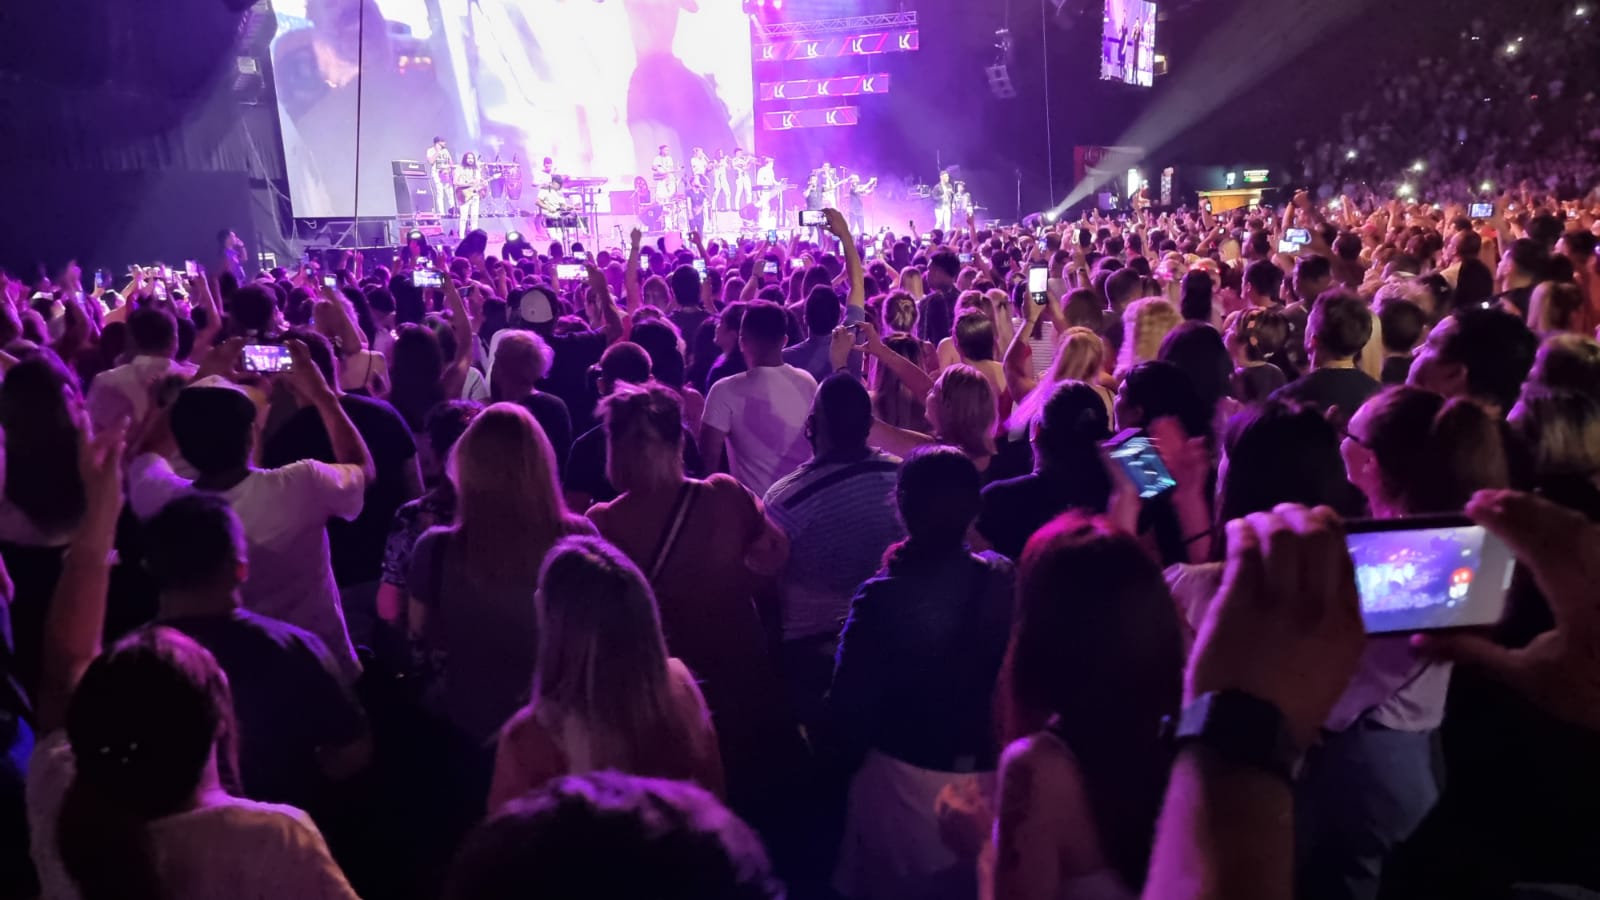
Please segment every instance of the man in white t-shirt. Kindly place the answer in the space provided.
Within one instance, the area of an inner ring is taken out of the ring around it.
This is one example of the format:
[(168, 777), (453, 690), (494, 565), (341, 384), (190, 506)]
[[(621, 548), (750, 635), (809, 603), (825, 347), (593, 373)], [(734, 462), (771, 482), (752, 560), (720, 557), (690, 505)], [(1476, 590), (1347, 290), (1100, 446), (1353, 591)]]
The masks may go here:
[(193, 376), (195, 367), (175, 360), (179, 341), (177, 323), (169, 312), (151, 306), (134, 310), (127, 318), (128, 334), (135, 356), (126, 364), (102, 372), (93, 379), (87, 398), (87, 406), (91, 422), (96, 432), (109, 429), (125, 419), (131, 423), (142, 422), (149, 411), (152, 387), (171, 374), (187, 379)]
[[(174, 497), (188, 490), (209, 491), (226, 499), (242, 523), (249, 547), (250, 572), (241, 592), (246, 609), (299, 626), (321, 638), (349, 682), (359, 673), (331, 566), (325, 523), (333, 517), (352, 521), (362, 510), (365, 487), (376, 474), (370, 451), (301, 343), (289, 342), (294, 365), (284, 377), (293, 379), (297, 395), (308, 399), (318, 411), (333, 447), (334, 465), (306, 459), (274, 470), (252, 467), (258, 407), (244, 390), (221, 378), (207, 378), (182, 391), (170, 409), (170, 428), (163, 412), (156, 413), (128, 473), (129, 503), (137, 517), (150, 518)], [(165, 457), (175, 450), (199, 473), (192, 482), (176, 475)]]
[(787, 315), (779, 305), (764, 301), (749, 303), (740, 327), (739, 346), (749, 366), (748, 371), (716, 381), (708, 393), (698, 444), (708, 472), (718, 469), (725, 446), (729, 449), (731, 474), (758, 496), (763, 496), (771, 485), (809, 459), (812, 452), (804, 431), (817, 381), (808, 373), (783, 362), (782, 352), (787, 336)]

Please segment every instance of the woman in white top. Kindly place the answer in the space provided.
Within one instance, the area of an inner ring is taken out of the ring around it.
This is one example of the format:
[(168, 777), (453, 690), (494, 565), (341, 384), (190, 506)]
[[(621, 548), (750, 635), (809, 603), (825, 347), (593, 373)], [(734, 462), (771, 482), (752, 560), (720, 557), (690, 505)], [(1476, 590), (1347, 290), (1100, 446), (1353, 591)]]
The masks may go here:
[(213, 900), (252, 898), (352, 898), (356, 897), (308, 816), (296, 808), (249, 801), (230, 795), (225, 785), (234, 780), (235, 724), (229, 682), (211, 654), (183, 634), (159, 626), (140, 630), (100, 654), (115, 527), (121, 507), (121, 435), (108, 433), (81, 452), (87, 500), (83, 523), (70, 545), (48, 614), (38, 714), (43, 737), (35, 749), (27, 775), (27, 805), (34, 860), (46, 900)]
[(530, 704), (512, 716), (500, 733), (489, 800), (491, 811), (559, 776), (609, 769), (630, 774), (692, 781), (720, 796), (723, 792), (723, 774), (716, 735), (704, 700), (690, 672), (679, 659), (668, 657), (654, 595), (644, 576), (629, 558), (598, 537), (568, 537), (559, 542), (546, 558), (534, 600), (539, 626), (539, 647)]

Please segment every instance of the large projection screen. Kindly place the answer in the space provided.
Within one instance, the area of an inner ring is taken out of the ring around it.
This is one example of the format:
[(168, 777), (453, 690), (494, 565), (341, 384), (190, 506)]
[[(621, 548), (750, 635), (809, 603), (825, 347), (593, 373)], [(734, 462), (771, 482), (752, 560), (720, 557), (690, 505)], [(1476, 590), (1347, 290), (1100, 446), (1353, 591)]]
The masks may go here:
[[(753, 102), (749, 26), (737, 0), (273, 0), (277, 26), (272, 55), (293, 212), (300, 219), (395, 215), (391, 160), (422, 160), (434, 136), (444, 137), (456, 161), (471, 150), (484, 160), (520, 161), (530, 170), (550, 156), (561, 174), (611, 178), (616, 187), (631, 187), (632, 176), (648, 172), (658, 144), (667, 144), (681, 167), (695, 146), (711, 153), (751, 147)], [(355, 209), (358, 123), (360, 164), (360, 210)]]
[(1104, 8), (1100, 70), (1100, 79), (1147, 87), (1153, 86), (1156, 18), (1156, 4), (1147, 0), (1106, 0)]

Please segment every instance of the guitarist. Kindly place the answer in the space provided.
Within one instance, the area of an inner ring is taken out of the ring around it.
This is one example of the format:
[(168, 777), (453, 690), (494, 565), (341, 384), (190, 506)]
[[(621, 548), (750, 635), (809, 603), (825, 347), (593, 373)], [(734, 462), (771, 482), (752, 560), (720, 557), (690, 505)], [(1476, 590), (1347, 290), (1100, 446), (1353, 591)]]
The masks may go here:
[(456, 196), (460, 219), (459, 236), (463, 238), (471, 231), (477, 229), (482, 197), (486, 193), (487, 185), (482, 176), (476, 152), (468, 151), (463, 154), (455, 173)]

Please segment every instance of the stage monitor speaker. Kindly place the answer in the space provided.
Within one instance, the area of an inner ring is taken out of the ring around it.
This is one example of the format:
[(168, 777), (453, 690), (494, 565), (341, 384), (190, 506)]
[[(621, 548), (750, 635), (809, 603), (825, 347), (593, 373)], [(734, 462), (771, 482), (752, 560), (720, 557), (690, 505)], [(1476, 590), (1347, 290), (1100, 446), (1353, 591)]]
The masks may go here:
[(397, 215), (401, 217), (415, 216), (421, 214), (439, 214), (443, 212), (435, 208), (435, 196), (427, 175), (405, 174), (396, 174), (394, 178), (394, 184)]

